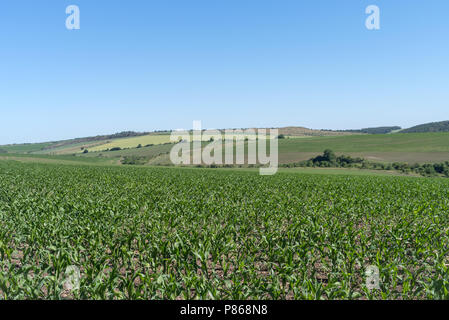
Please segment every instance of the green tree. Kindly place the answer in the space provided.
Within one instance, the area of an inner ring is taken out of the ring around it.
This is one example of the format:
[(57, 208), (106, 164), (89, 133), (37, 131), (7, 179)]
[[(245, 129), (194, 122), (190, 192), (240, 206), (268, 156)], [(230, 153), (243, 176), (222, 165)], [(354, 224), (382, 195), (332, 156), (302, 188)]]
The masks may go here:
[(337, 158), (335, 154), (332, 150), (328, 149), (327, 148), (324, 152), (323, 157), (325, 160), (326, 161), (330, 161), (328, 162), (334, 163), (336, 162), (336, 158)]

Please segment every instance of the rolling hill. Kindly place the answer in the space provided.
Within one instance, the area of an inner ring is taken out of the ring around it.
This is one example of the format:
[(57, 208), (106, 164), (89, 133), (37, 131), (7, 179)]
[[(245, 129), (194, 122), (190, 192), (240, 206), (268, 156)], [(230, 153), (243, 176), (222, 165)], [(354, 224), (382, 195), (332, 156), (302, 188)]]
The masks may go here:
[[(343, 154), (355, 157), (361, 157), (370, 161), (389, 163), (395, 162), (420, 163), (437, 163), (449, 160), (449, 132), (442, 131), (449, 131), (449, 121), (426, 124), (403, 130), (382, 135), (398, 127), (382, 127), (343, 131), (321, 130), (314, 130), (301, 127), (288, 127), (278, 128), (280, 134), (285, 135), (285, 139), (279, 139), (279, 163), (284, 164), (307, 160), (320, 154), (326, 149), (330, 149), (339, 155)], [(138, 159), (139, 163), (154, 164), (170, 164), (169, 153), (172, 147), (170, 143), (169, 131), (164, 132), (138, 133), (130, 131), (115, 134), (51, 142), (28, 144), (21, 144), (0, 146), (0, 156), (3, 158), (23, 154), (17, 158), (35, 157), (42, 161), (46, 159), (72, 161), (89, 161), (119, 164), (124, 158), (133, 158)]]
[(437, 132), (449, 132), (449, 121), (442, 121), (440, 122), (435, 122), (424, 124), (418, 125), (407, 129), (401, 130), (401, 133), (416, 133)]
[(378, 127), (368, 128), (364, 128), (357, 130), (345, 130), (344, 132), (362, 133), (371, 134), (385, 134), (401, 130), (401, 127), (397, 126), (387, 126), (385, 127)]

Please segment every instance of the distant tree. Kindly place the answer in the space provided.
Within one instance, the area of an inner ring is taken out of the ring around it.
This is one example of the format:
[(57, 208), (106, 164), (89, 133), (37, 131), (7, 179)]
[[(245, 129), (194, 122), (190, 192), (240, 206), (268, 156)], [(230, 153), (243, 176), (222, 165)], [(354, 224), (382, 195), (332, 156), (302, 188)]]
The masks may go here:
[(142, 145), (140, 144), (138, 144), (137, 148), (142, 148)]
[(449, 121), (440, 121), (442, 122), (438, 122), (428, 123), (412, 127), (401, 131), (401, 133), (413, 133), (434, 132), (449, 132)]
[(88, 153), (88, 150), (86, 149), (84, 149), (83, 153), (86, 154)]
[(371, 134), (385, 134), (390, 133), (397, 130), (401, 130), (401, 127), (397, 126), (388, 126), (384, 127), (365, 128), (354, 130), (342, 130), (342, 132), (362, 133)]
[(284, 134), (280, 134), (280, 136), (279, 134), (277, 138), (280, 139), (285, 139), (285, 135)]
[(336, 157), (335, 153), (331, 150), (330, 149), (326, 149), (324, 152), (323, 156), (325, 159), (325, 161), (327, 161), (331, 163), (333, 163), (335, 162), (337, 157)]

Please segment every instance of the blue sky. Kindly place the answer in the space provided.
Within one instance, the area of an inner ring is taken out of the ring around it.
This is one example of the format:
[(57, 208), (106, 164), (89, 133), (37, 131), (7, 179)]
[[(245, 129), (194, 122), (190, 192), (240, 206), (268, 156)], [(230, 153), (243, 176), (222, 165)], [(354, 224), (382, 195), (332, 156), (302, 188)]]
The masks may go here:
[[(0, 3), (0, 107), (1, 113), (0, 144), (44, 141), (111, 133), (125, 130), (146, 131), (175, 128), (191, 128), (193, 120), (201, 120), (205, 128), (298, 126), (339, 129), (387, 125), (410, 126), (426, 122), (449, 119), (449, 0), (412, 1), (408, 0), (383, 1), (337, 0), (130, 0), (126, 1), (80, 0), (9, 0)], [(381, 29), (373, 32), (365, 28), (365, 8), (372, 3), (380, 7)], [(81, 13), (81, 29), (69, 31), (65, 27), (65, 8), (72, 4), (78, 5)]]

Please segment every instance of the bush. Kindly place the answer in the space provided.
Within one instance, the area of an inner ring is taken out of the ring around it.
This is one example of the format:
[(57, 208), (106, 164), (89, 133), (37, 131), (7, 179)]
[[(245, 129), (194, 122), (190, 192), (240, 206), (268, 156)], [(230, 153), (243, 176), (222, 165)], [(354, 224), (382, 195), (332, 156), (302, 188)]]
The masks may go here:
[(404, 162), (387, 163), (379, 163), (366, 161), (362, 158), (353, 158), (349, 156), (342, 155), (337, 157), (331, 149), (326, 149), (323, 154), (311, 159), (294, 163), (280, 165), (283, 167), (291, 168), (292, 167), (331, 167), (354, 168), (366, 169), (383, 170), (396, 170), (406, 174), (413, 172), (417, 173), (423, 176), (430, 176), (428, 177), (438, 176), (449, 177), (449, 160), (443, 163), (427, 164), (420, 164), (416, 163), (412, 165)]
[(148, 160), (148, 159), (144, 157), (132, 156), (125, 156), (121, 161), (122, 164), (127, 165), (145, 165)]

